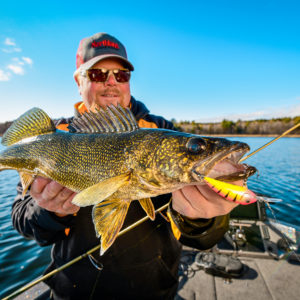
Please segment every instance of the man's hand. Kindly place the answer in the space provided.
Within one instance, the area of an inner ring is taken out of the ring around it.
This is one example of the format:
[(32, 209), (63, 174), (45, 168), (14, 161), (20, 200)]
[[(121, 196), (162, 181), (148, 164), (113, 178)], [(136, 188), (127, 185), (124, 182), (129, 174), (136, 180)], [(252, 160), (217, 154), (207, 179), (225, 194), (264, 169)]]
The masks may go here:
[[(172, 193), (172, 206), (174, 210), (183, 215), (189, 218), (194, 219), (200, 218), (209, 219), (218, 216), (227, 214), (234, 208), (239, 204), (235, 203), (225, 199), (220, 196), (209, 187), (205, 184), (203, 185), (195, 185), (187, 186), (183, 188)], [(242, 185), (244, 181), (240, 180), (232, 183), (238, 185)]]
[(67, 215), (77, 213), (79, 210), (81, 208), (71, 203), (72, 200), (76, 194), (76, 193), (69, 189), (52, 180), (41, 177), (37, 177), (33, 182), (30, 189), (30, 193), (33, 198), (39, 206), (49, 211), (54, 212), (58, 216), (62, 217)]

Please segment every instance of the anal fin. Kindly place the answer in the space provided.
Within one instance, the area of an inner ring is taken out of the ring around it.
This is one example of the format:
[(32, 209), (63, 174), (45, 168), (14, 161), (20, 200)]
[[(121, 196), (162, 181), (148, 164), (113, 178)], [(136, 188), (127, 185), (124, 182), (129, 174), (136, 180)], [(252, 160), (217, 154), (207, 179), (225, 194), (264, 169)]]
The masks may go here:
[(35, 175), (30, 174), (23, 172), (19, 172), (19, 174), (23, 190), (22, 195), (23, 199), (24, 198), (27, 191), (29, 187), (33, 181), (35, 177)]
[(129, 182), (130, 176), (131, 172), (123, 174), (107, 179), (96, 184), (82, 191), (73, 198), (72, 203), (81, 207), (92, 205), (95, 205), (112, 195), (115, 192), (122, 186)]
[(100, 255), (103, 255), (106, 250), (111, 246), (117, 237), (120, 230), (124, 222), (130, 203), (131, 202), (127, 201), (116, 199), (109, 199), (104, 201), (94, 206), (93, 211), (93, 220), (96, 232), (98, 236), (101, 236), (101, 246)]
[(139, 202), (144, 210), (152, 221), (153, 220), (155, 219), (155, 211), (154, 206), (152, 202), (151, 198), (146, 198), (142, 199), (139, 199)]

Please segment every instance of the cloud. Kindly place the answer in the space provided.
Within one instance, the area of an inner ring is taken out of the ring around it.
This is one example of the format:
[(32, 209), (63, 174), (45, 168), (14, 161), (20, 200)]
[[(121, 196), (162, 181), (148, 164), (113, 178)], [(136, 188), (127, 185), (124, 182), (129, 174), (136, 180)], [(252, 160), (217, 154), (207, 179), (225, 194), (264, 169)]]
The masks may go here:
[(19, 47), (17, 47), (16, 42), (15, 43), (14, 39), (10, 38), (6, 37), (3, 44), (7, 47), (5, 48), (1, 48), (2, 52), (9, 53), (21, 52), (23, 50)]
[(0, 49), (3, 51), (1, 52), (10, 53), (20, 52), (23, 50), (20, 48), (14, 48), (4, 49), (6, 48), (2, 49), (4, 48)]
[(27, 57), (22, 57), (21, 59), (19, 58), (13, 58), (12, 61), (13, 63), (6, 66), (6, 68), (12, 72), (17, 75), (24, 75), (25, 73), (25, 67), (26, 65), (30, 65), (30, 67), (33, 63), (33, 61), (31, 58)]
[(8, 72), (6, 72), (0, 69), (0, 81), (9, 81), (11, 77), (11, 74)]
[(27, 57), (21, 57), (23, 58), (14, 57), (16, 58), (12, 58), (12, 60), (15, 64), (22, 65), (22, 66), (26, 64), (27, 65), (31, 65), (33, 64), (33, 60), (31, 58)]
[[(19, 57), (14, 57), (10, 58), (10, 62), (8, 62), (4, 71), (4, 68), (0, 69), (0, 81), (7, 81), (11, 80), (13, 76), (11, 75), (24, 75), (26, 72), (26, 68), (33, 65), (33, 61), (30, 57), (26, 56), (23, 56)], [(22, 50), (17, 44), (13, 38), (6, 37), (3, 43), (6, 47), (1, 49), (3, 53), (4, 52), (9, 54), (11, 53), (22, 52)]]
[(242, 116), (245, 121), (245, 116), (248, 117), (248, 120), (259, 119), (268, 119), (277, 118), (292, 117), (299, 116), (300, 114), (300, 104), (295, 104), (297, 105), (293, 105), (278, 107), (271, 107), (264, 111), (253, 112), (252, 114), (247, 114), (249, 115)]
[(265, 110), (260, 110), (248, 113), (242, 114), (235, 114), (221, 115), (216, 117), (210, 118), (204, 118), (200, 120), (197, 121), (205, 123), (214, 122), (220, 122), (225, 119), (230, 120), (235, 122), (238, 120), (249, 120), (266, 119), (279, 118), (290, 117), (292, 118), (300, 115), (300, 104), (295, 104), (297, 105), (292, 105), (281, 107), (271, 107)]
[(13, 41), (15, 40), (7, 37), (4, 42), (5, 45), (10, 46), (16, 46), (16, 43)]
[(13, 72), (14, 73), (18, 75), (24, 75), (25, 71), (23, 67), (19, 64), (11, 64), (6, 67), (6, 68)]
[(26, 61), (24, 62), (30, 65), (34, 64), (33, 63), (33, 60), (31, 58), (27, 57), (22, 57), (23, 61)]
[(12, 61), (15, 63), (22, 65), (24, 65), (24, 62), (22, 61), (20, 61), (20, 59), (16, 57), (11, 59), (13, 60)]

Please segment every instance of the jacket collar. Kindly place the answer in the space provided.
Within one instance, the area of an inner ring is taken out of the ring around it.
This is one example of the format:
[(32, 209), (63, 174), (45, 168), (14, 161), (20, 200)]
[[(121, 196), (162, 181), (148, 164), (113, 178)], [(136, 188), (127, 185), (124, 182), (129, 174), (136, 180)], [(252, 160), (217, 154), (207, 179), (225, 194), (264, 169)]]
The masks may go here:
[[(143, 118), (150, 113), (149, 112), (149, 111), (145, 105), (141, 102), (137, 100), (132, 96), (131, 97), (130, 104), (130, 108), (135, 117), (137, 121)], [(77, 102), (74, 106), (75, 109), (74, 116), (77, 117), (79, 116), (88, 110), (82, 101), (79, 102)]]

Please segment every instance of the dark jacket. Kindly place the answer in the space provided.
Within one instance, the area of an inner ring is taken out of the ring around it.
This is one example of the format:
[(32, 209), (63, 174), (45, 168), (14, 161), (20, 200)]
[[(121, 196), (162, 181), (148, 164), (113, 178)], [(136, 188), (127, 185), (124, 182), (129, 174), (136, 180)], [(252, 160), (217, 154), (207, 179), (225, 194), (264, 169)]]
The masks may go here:
[[(174, 222), (181, 231), (181, 236), (179, 242), (173, 235), (170, 224), (162, 215), (158, 214), (154, 222), (149, 220), (122, 236), (118, 237), (112, 246), (100, 258), (99, 251), (92, 253), (93, 258), (85, 258), (46, 280), (47, 284), (51, 287), (55, 299), (172, 299), (176, 293), (178, 280), (177, 273), (181, 250), (181, 242), (199, 249), (207, 249), (213, 246), (223, 235), (227, 231), (228, 221), (227, 216), (218, 217), (208, 220), (201, 219), (195, 220), (190, 220), (180, 215), (169, 207), (169, 212)], [(99, 240), (96, 236), (91, 215), (92, 207), (84, 207), (80, 209), (76, 216), (71, 215), (62, 218), (38, 206), (29, 193), (22, 199), (22, 188), (20, 183), (17, 188), (18, 194), (12, 207), (12, 218), (14, 226), (23, 236), (36, 240), (39, 245), (43, 246), (53, 244), (51, 256), (52, 262), (45, 272), (46, 273), (64, 264), (99, 244)], [(145, 121), (155, 123), (158, 128), (174, 129), (173, 124), (160, 117), (151, 115), (143, 103), (131, 98), (131, 109), (139, 122), (141, 118)], [(123, 228), (144, 217), (145, 213), (137, 201), (132, 201)], [(153, 198), (155, 209), (170, 201), (171, 195), (167, 194)], [(61, 119), (56, 124), (69, 123), (72, 119)], [(99, 270), (93, 265), (98, 265)]]

